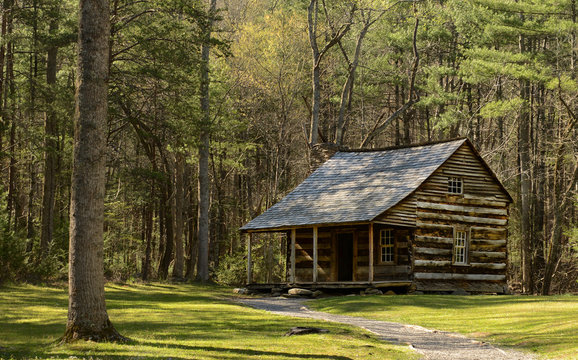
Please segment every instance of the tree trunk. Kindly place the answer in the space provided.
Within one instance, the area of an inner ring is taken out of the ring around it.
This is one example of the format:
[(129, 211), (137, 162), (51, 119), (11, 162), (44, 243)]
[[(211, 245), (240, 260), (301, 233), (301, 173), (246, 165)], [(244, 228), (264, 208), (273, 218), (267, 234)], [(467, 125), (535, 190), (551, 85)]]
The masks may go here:
[(95, 341), (122, 341), (126, 339), (119, 334), (109, 320), (105, 303), (103, 264), (103, 229), (104, 213), (107, 107), (109, 40), (110, 30), (108, 0), (80, 0), (79, 43), (75, 119), (75, 129), (70, 212), (69, 291), (68, 323), (61, 342), (70, 342), (81, 339)]
[[(45, 114), (44, 171), (44, 182), (42, 206), (41, 217), (41, 236), (40, 243), (41, 253), (45, 254), (47, 252), (53, 236), (56, 181), (57, 156), (58, 142), (58, 128), (55, 105), (55, 89), (57, 69), (57, 46), (51, 46), (47, 52), (47, 70), (46, 79), (48, 87), (47, 92), (47, 110)], [(50, 24), (49, 32), (52, 33), (56, 32), (58, 27), (57, 20), (53, 20)]]
[(161, 190), (161, 209), (162, 207), (161, 217), (164, 217), (164, 222), (165, 237), (164, 246), (160, 254), (161, 258), (159, 263), (158, 276), (161, 279), (168, 279), (170, 264), (173, 258), (174, 242), (174, 231), (172, 208), (171, 204), (172, 194), (172, 181), (171, 170), (169, 166), (166, 167), (166, 173), (169, 174), (169, 178), (162, 181)]
[[(336, 134), (335, 138), (336, 144), (341, 145), (343, 144), (344, 136), (346, 129), (346, 119), (345, 115), (347, 107), (351, 106), (351, 99), (353, 95), (353, 88), (356, 71), (359, 63), (359, 59), (361, 54), (361, 50), (364, 38), (370, 27), (381, 15), (379, 15), (376, 19), (372, 20), (371, 15), (371, 10), (369, 10), (362, 29), (357, 39), (353, 59), (348, 68), (348, 75), (341, 94), (339, 114), (336, 129)], [(363, 10), (361, 14), (364, 14)]]
[(184, 189), (184, 173), (185, 159), (183, 154), (178, 153), (176, 156), (175, 169), (175, 227), (174, 232), (175, 254), (175, 261), (172, 276), (177, 279), (182, 279), (184, 274), (184, 250), (183, 241), (184, 219), (183, 213), (185, 200), (184, 198), (185, 194)]
[[(518, 152), (519, 167), (520, 207), (520, 225), (522, 244), (521, 243), (522, 263), (522, 284), (523, 292), (530, 294), (533, 290), (532, 261), (533, 254), (531, 231), (531, 216), (530, 201), (531, 197), (530, 158), (530, 121), (528, 111), (524, 105), (519, 117)], [(521, 99), (528, 100), (530, 96), (529, 81), (521, 80)], [(523, 54), (526, 50), (525, 40), (523, 36), (520, 36), (520, 50)]]
[(147, 282), (150, 276), (151, 262), (152, 251), (153, 223), (153, 211), (152, 204), (146, 204), (143, 209), (143, 236), (145, 244), (145, 252), (142, 264), (142, 280)]
[(317, 143), (319, 122), (320, 94), (320, 73), (319, 64), (320, 56), (317, 44), (317, 32), (318, 0), (311, 0), (308, 9), (308, 27), (310, 44), (312, 51), (313, 68), (312, 69), (312, 89), (311, 120), (309, 138), (309, 146), (311, 147)]
[[(14, 152), (15, 140), (15, 129), (14, 116), (15, 112), (13, 99), (15, 91), (14, 78), (14, 45), (10, 40), (6, 47), (6, 66), (4, 98), (2, 100), (4, 104), (2, 116), (4, 123), (2, 127), (6, 128), (10, 125), (9, 146), (9, 152), (10, 156), (8, 170), (8, 190), (6, 207), (8, 215), (8, 225), (9, 231), (11, 226), (15, 199), (15, 164), (16, 164)], [(13, 29), (13, 12), (11, 8), (7, 21), (7, 28), (6, 33), (11, 36)]]
[(197, 263), (197, 259), (198, 245), (196, 239), (197, 234), (198, 236), (197, 227), (197, 217), (198, 213), (195, 206), (193, 197), (194, 195), (194, 188), (192, 184), (189, 185), (188, 211), (188, 219), (187, 223), (188, 229), (188, 233), (187, 240), (188, 244), (187, 249), (188, 259), (186, 269), (186, 278), (193, 280), (195, 275), (195, 271)]
[(198, 197), (199, 201), (198, 218), (198, 252), (197, 275), (198, 280), (205, 282), (209, 280), (209, 210), (210, 192), (209, 169), (210, 129), (211, 124), (210, 113), (210, 86), (209, 71), (210, 45), (210, 40), (212, 32), (213, 19), (216, 9), (216, 0), (210, 0), (207, 23), (204, 32), (204, 41), (202, 47), (201, 76), (200, 92), (201, 94), (200, 102), (202, 114), (199, 150), (198, 152), (199, 162)]

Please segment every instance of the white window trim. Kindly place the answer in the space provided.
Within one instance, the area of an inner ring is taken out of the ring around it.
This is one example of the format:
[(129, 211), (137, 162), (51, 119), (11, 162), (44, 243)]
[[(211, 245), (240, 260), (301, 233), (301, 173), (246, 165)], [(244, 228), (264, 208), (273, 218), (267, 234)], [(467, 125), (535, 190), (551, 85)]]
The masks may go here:
[[(471, 232), (469, 228), (454, 228), (453, 235), (452, 258), (452, 265), (461, 266), (469, 266), (470, 232)], [(456, 251), (458, 247), (458, 241), (462, 239), (458, 239), (458, 234), (463, 234), (464, 238), (463, 237), (464, 242), (463, 246), (459, 246), (463, 249), (463, 254), (464, 260), (458, 262), (456, 258)]]
[[(448, 176), (448, 180), (447, 189), (448, 194), (457, 195), (462, 195), (464, 192), (464, 182), (462, 177), (456, 176)], [(451, 191), (453, 189), (457, 188), (458, 186), (459, 183), (459, 192)]]
[[(379, 255), (379, 263), (382, 264), (395, 264), (396, 260), (395, 252), (395, 236), (394, 229), (390, 228), (386, 228), (388, 229), (381, 229), (379, 233), (379, 246), (380, 250)], [(382, 241), (384, 234), (389, 231), (390, 232), (391, 240), (391, 244), (387, 245), (384, 245)], [(384, 249), (391, 249), (391, 261), (384, 261), (383, 258), (384, 253)]]

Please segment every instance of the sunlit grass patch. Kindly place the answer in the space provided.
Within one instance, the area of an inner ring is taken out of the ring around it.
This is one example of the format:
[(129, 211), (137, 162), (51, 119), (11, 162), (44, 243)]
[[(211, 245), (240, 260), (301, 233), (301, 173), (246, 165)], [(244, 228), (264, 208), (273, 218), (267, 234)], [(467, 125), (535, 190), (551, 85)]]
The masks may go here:
[(309, 305), (317, 310), (340, 314), (419, 325), (429, 328), (462, 333), (475, 338), (520, 350), (533, 352), (548, 358), (576, 359), (578, 352), (578, 296), (455, 296), (433, 295), (411, 295), (401, 296), (336, 297), (313, 301)]
[[(69, 345), (56, 346), (58, 339), (64, 332), (67, 315), (67, 294), (65, 288), (23, 285), (0, 288), (0, 358), (50, 358), (67, 359), (72, 356), (79, 358), (92, 359), (284, 359), (396, 359), (418, 358), (409, 348), (384, 343), (363, 330), (339, 324), (278, 316), (245, 307), (229, 300), (232, 295), (230, 288), (198, 285), (154, 284), (109, 285), (106, 289), (107, 307), (111, 320), (120, 332), (132, 340), (127, 344), (100, 344), (89, 342), (79, 342)], [(283, 334), (294, 326), (314, 326), (328, 329), (331, 333), (302, 336), (284, 337)]]

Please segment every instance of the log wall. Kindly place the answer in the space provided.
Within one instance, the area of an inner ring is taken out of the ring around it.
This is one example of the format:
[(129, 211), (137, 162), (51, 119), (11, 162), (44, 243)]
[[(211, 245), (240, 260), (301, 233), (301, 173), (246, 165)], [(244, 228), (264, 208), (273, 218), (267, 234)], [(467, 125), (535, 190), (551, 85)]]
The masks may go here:
[(376, 218), (375, 220), (385, 224), (389, 224), (395, 226), (402, 226), (415, 227), (416, 223), (417, 216), (416, 211), (416, 203), (417, 199), (415, 194), (411, 194), (411, 195), (381, 215)]
[[(403, 227), (398, 227), (380, 224), (375, 224), (374, 229), (374, 281), (401, 280), (409, 280), (410, 278), (411, 266), (409, 248), (413, 231)], [(385, 264), (381, 263), (380, 231), (384, 229), (392, 229), (395, 240), (394, 253), (394, 262)]]
[[(429, 290), (442, 291), (460, 288), (475, 292), (502, 292), (506, 283), (507, 253), (507, 231), (509, 198), (467, 145), (464, 145), (415, 192), (416, 200), (416, 230), (413, 242), (413, 264), (414, 278), (418, 290)], [(455, 229), (466, 231), (469, 236), (468, 263), (464, 265), (452, 264), (452, 255)], [(449, 176), (461, 177), (463, 185), (463, 194), (448, 194), (448, 180)]]
[[(296, 231), (296, 246), (295, 259), (296, 263), (295, 270), (296, 282), (313, 282), (313, 228), (303, 228)], [(330, 281), (331, 267), (331, 259), (332, 233), (330, 229), (326, 228), (318, 228), (318, 249), (317, 254), (318, 282)]]

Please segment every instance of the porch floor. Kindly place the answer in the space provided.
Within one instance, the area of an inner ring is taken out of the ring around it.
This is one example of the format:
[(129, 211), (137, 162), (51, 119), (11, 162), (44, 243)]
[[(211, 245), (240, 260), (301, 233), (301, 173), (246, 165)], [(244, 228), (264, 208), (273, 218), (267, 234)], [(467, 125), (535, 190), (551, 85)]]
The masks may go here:
[(363, 281), (349, 281), (347, 282), (319, 282), (315, 283), (311, 282), (285, 283), (254, 283), (246, 285), (247, 288), (251, 290), (262, 291), (270, 290), (274, 288), (285, 290), (292, 288), (317, 289), (347, 289), (382, 288), (409, 288), (413, 282), (409, 281), (375, 281), (371, 282)]

